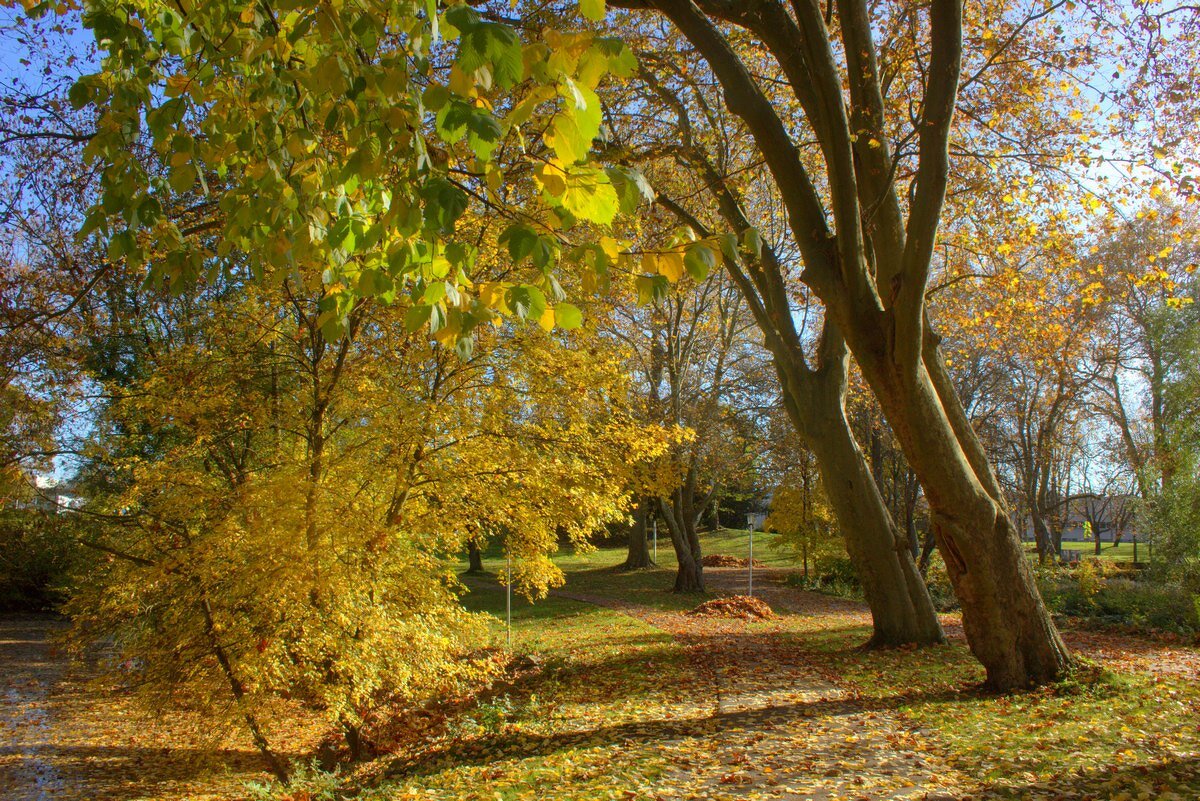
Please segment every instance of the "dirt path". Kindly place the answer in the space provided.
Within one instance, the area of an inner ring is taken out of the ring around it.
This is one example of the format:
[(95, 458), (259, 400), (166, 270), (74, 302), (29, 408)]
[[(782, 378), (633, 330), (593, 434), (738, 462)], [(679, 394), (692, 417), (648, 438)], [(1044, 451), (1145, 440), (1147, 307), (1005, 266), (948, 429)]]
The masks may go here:
[(61, 660), (56, 658), (48, 642), (49, 634), (64, 625), (53, 618), (38, 616), (12, 616), (0, 618), (0, 674), (3, 678), (3, 705), (0, 709), (0, 776), (0, 798), (22, 801), (53, 797), (62, 784), (62, 776), (46, 748), (50, 735), (51, 723), (48, 707), (49, 693), (60, 680), (63, 669)]
[[(670, 798), (891, 799), (949, 799), (961, 796), (957, 789), (970, 783), (929, 756), (918, 735), (900, 724), (892, 714), (863, 705), (820, 673), (804, 652), (779, 635), (785, 620), (751, 625), (739, 620), (715, 620), (664, 611), (599, 596), (560, 591), (558, 595), (619, 610), (669, 633), (688, 650), (690, 659), (709, 690), (696, 704), (705, 707), (714, 727), (710, 735), (674, 743), (676, 771), (668, 785), (684, 788)], [(756, 575), (756, 595), (763, 596), (781, 615), (804, 614), (801, 594)], [(705, 572), (711, 589), (726, 595), (744, 591), (744, 571), (714, 570)], [(834, 604), (848, 618), (862, 616), (859, 604)], [(828, 624), (839, 625), (836, 613)]]
[(98, 683), (82, 665), (72, 664), (52, 646), (53, 635), (65, 625), (51, 616), (0, 616), (0, 686), (3, 690), (3, 704), (0, 708), (0, 800), (11, 801), (130, 801), (134, 799), (160, 799), (164, 801), (213, 801), (243, 796), (246, 782), (264, 777), (260, 758), (239, 730), (215, 722), (211, 716), (182, 712), (152, 716), (129, 693), (113, 683)]

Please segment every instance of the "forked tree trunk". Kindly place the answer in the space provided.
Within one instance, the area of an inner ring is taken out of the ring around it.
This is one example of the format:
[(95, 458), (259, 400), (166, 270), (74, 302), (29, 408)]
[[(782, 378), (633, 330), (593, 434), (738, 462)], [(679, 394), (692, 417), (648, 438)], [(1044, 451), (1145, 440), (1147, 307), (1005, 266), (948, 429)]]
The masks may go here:
[[(870, 646), (924, 645), (944, 642), (945, 638), (927, 588), (905, 541), (900, 537), (864, 455), (854, 437), (844, 410), (846, 361), (833, 350), (819, 372), (807, 374), (805, 387), (788, 380), (789, 370), (780, 369), (787, 411), (798, 431), (815, 454), (826, 493), (842, 533), (848, 553), (861, 582), (874, 623)], [(837, 336), (828, 330), (826, 336)]]
[(648, 524), (650, 516), (650, 502), (644, 498), (639, 500), (633, 518), (633, 523), (629, 532), (627, 558), (620, 568), (624, 570), (634, 570), (647, 568), (653, 565), (650, 556), (648, 540)]
[(696, 516), (688, 503), (683, 489), (677, 489), (670, 500), (660, 500), (660, 509), (670, 534), (678, 565), (673, 591), (680, 593), (706, 593), (703, 575), (702, 554), (698, 535), (696, 531)]
[[(788, 311), (786, 297), (777, 286), (761, 295), (751, 279), (734, 262), (726, 262), (730, 275), (738, 286), (764, 334), (779, 378), (786, 410), (798, 433), (815, 455), (829, 499), (872, 613), (874, 627), (870, 645), (935, 644), (945, 640), (927, 589), (909, 550), (900, 538), (871, 471), (845, 417), (844, 403), (848, 370), (848, 354), (844, 340), (828, 320), (819, 349), (819, 369), (809, 367), (802, 345)], [(736, 230), (747, 231), (750, 226), (738, 202), (714, 169), (706, 175), (726, 221)], [(682, 207), (666, 198), (659, 199), (699, 232), (705, 228)], [(763, 246), (760, 258), (773, 272), (781, 269), (773, 247)]]
[(1054, 681), (1064, 675), (1071, 665), (1069, 654), (1042, 601), (1017, 530), (1006, 509), (1000, 487), (983, 450), (968, 421), (942, 362), (931, 333), (916, 375), (906, 377), (880, 349), (859, 342), (859, 361), (927, 494), (936, 541), (962, 609), (964, 630), (972, 651), (986, 669), (988, 686), (1000, 690), (1011, 690)]
[[(928, 57), (920, 117), (915, 122), (917, 164), (905, 215), (888, 140), (890, 131), (871, 13), (865, 0), (838, 2), (838, 44), (817, 3), (699, 3), (695, 0), (650, 0), (649, 5), (667, 16), (707, 62), (722, 89), (725, 108), (743, 121), (771, 174), (804, 266), (800, 279), (816, 293), (844, 335), (928, 498), (935, 536), (963, 610), (964, 627), (972, 650), (985, 667), (992, 687), (1011, 689), (1057, 680), (1070, 668), (1070, 657), (1040, 597), (1016, 529), (1008, 515), (1000, 488), (937, 352), (937, 343), (926, 316), (927, 289), (950, 172), (950, 140), (962, 65), (962, 0), (932, 0), (928, 16)], [(829, 196), (823, 198), (793, 136), (792, 106), (787, 117), (764, 91), (720, 25), (708, 13), (748, 29), (775, 58), (820, 147)], [(789, 325), (790, 299), (784, 299), (785, 271), (773, 269), (741, 281), (755, 285), (769, 307), (766, 335)]]

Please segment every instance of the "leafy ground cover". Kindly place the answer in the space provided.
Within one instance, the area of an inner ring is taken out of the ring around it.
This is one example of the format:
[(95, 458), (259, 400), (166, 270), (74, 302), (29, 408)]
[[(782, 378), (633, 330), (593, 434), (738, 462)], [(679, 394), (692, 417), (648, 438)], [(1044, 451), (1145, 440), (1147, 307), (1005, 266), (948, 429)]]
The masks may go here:
[[(352, 790), (362, 799), (560, 799), (807, 798), (1192, 799), (1200, 796), (1200, 652), (1185, 639), (1066, 628), (1071, 647), (1090, 660), (1075, 680), (1047, 690), (996, 697), (978, 690), (983, 672), (967, 652), (956, 615), (942, 617), (951, 643), (926, 650), (862, 651), (871, 621), (860, 603), (785, 586), (781, 568), (756, 570), (755, 596), (772, 606), (776, 616), (759, 622), (685, 614), (700, 600), (666, 593), (672, 573), (661, 549), (658, 569), (620, 573), (620, 548), (561, 557), (568, 583), (536, 605), (513, 595), (512, 674), (480, 696), (421, 717), (377, 723), (373, 736), (379, 756), (352, 771), (310, 773), (298, 787), (245, 789), (257, 775), (249, 745), (209, 745), (181, 717), (157, 723), (158, 749), (135, 739), (147, 724), (127, 699), (87, 695), (80, 681), (65, 682), (57, 667), (31, 678), (40, 683), (20, 714), (40, 709), (39, 727), (0, 755), (5, 798), (36, 799), (38, 771), (90, 798), (264, 798), (315, 801)], [(504, 563), (493, 556), (484, 565), (492, 574), (468, 578), (467, 607), (493, 615), (490, 646), (504, 644), (505, 593), (494, 574)], [(722, 596), (746, 593), (745, 569), (707, 570), (710, 590)], [(297, 729), (295, 756), (311, 748)]]

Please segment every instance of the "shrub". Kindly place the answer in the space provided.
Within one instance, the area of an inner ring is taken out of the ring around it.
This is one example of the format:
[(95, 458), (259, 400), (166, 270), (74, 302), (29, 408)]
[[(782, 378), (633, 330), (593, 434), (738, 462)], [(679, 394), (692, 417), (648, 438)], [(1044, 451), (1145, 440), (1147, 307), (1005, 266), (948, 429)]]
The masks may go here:
[(1039, 587), (1048, 606), (1054, 612), (1110, 624), (1128, 625), (1144, 629), (1151, 629), (1188, 634), (1200, 632), (1200, 612), (1195, 595), (1179, 584), (1131, 578), (1118, 569), (1107, 568), (1095, 560), (1087, 560), (1075, 569), (1044, 570), (1039, 573)]
[(63, 599), (63, 586), (74, 549), (72, 523), (62, 516), (38, 510), (12, 509), (0, 513), (0, 611), (43, 611), (57, 608)]

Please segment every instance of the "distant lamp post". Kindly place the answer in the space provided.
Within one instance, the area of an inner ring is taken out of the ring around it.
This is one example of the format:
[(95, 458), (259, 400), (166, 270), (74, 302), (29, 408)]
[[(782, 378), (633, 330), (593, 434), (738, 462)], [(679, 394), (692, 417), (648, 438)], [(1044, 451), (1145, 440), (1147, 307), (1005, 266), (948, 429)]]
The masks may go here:
[(749, 532), (748, 565), (748, 596), (753, 598), (753, 574), (754, 568), (753, 545), (753, 536), (755, 529), (763, 524), (764, 516), (759, 513), (752, 512), (747, 514), (747, 523)]

